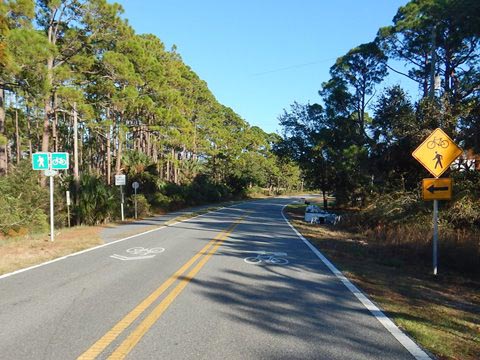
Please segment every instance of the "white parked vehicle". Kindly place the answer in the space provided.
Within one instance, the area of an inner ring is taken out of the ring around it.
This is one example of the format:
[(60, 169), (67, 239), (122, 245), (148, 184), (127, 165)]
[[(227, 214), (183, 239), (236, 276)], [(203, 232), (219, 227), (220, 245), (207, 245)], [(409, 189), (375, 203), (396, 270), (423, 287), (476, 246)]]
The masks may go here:
[(340, 216), (333, 214), (321, 209), (315, 205), (308, 205), (305, 212), (304, 220), (309, 223), (325, 223), (336, 224), (340, 220)]

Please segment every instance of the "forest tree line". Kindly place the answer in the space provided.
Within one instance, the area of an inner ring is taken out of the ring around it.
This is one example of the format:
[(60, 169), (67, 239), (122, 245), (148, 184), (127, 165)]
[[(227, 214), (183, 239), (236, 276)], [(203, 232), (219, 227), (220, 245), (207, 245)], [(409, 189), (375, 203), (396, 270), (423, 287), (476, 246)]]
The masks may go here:
[[(325, 193), (334, 192), (340, 202), (353, 204), (359, 201), (364, 204), (376, 194), (399, 190), (406, 191), (417, 189), (421, 178), (430, 176), (410, 154), (435, 128), (440, 127), (465, 150), (463, 160), (480, 152), (480, 22), (480, 2), (473, 0), (413, 0), (398, 9), (392, 24), (381, 28), (371, 42), (359, 45), (337, 59), (330, 69), (330, 79), (322, 84), (319, 93), (321, 100), (318, 104), (294, 104), (279, 117), (284, 141), (276, 145), (277, 153), (296, 160), (305, 174), (310, 185), (321, 188)], [(418, 89), (419, 97), (398, 85), (382, 86), (391, 73), (410, 79)], [(477, 180), (472, 161), (463, 161), (456, 173), (462, 170)]]
[[(380, 262), (394, 255), (403, 259), (404, 264), (427, 264), (431, 257), (432, 225), (432, 202), (424, 201), (421, 194), (422, 179), (433, 177), (411, 154), (437, 127), (442, 128), (463, 150), (463, 155), (441, 176), (453, 178), (453, 198), (449, 201), (440, 201), (440, 246), (441, 262), (457, 270), (477, 273), (480, 265), (480, 92), (480, 2), (476, 0), (413, 0), (398, 9), (391, 25), (380, 28), (375, 39), (368, 43), (358, 45), (336, 60), (330, 69), (330, 79), (322, 84), (319, 91), (321, 99), (317, 104), (294, 104), (279, 117), (283, 140), (274, 146), (277, 154), (296, 160), (305, 175), (307, 186), (320, 188), (324, 194), (334, 194), (338, 205), (362, 209), (343, 217), (341, 224), (365, 236), (369, 250), (376, 253)], [(398, 84), (384, 85), (390, 73), (410, 79), (417, 91), (403, 88)]]
[(24, 199), (18, 199), (18, 192), (28, 193), (15, 187), (18, 180), (33, 177), (32, 187), (42, 175), (30, 171), (31, 155), (36, 152), (69, 152), (71, 168), (60, 176), (58, 192), (71, 189), (75, 197), (77, 222), (95, 223), (116, 217), (112, 203), (117, 191), (112, 183), (115, 174), (127, 174), (128, 184), (138, 180), (144, 193), (146, 206), (178, 206), (228, 198), (238, 195), (255, 186), (267, 188), (272, 192), (297, 187), (300, 183), (300, 170), (293, 162), (275, 155), (271, 150), (272, 144), (279, 141), (279, 136), (266, 133), (258, 127), (251, 126), (231, 109), (219, 103), (210, 91), (207, 85), (182, 59), (175, 47), (168, 51), (160, 39), (150, 34), (137, 34), (122, 16), (123, 11), (120, 5), (102, 0), (6, 0), (0, 2), (0, 189), (2, 193), (0, 208), (5, 209), (0, 217), (0, 227), (4, 232), (16, 224), (27, 224), (28, 220), (41, 215), (46, 201), (35, 199), (40, 205), (35, 213), (26, 209), (33, 199), (24, 194)]

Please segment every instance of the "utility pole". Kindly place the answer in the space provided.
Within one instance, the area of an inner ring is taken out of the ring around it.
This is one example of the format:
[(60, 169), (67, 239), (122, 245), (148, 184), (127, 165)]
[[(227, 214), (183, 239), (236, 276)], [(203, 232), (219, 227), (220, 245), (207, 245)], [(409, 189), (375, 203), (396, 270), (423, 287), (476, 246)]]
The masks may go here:
[[(433, 236), (432, 262), (433, 268), (433, 273), (436, 277), (438, 269), (438, 200), (435, 199), (433, 202), (433, 225), (434, 229)], [(433, 102), (435, 98), (435, 78), (436, 56), (436, 27), (434, 24), (432, 28), (431, 39), (432, 50), (431, 55), (430, 83), (430, 98)]]
[[(73, 128), (74, 132), (73, 137), (74, 145), (73, 143), (74, 151), (74, 166), (73, 171), (74, 175), (75, 193), (74, 200), (76, 205), (78, 206), (79, 198), (80, 183), (79, 174), (79, 170), (78, 147), (78, 119), (76, 105), (76, 101), (73, 105)], [(80, 217), (77, 210), (77, 217), (76, 222), (78, 226), (80, 222)]]

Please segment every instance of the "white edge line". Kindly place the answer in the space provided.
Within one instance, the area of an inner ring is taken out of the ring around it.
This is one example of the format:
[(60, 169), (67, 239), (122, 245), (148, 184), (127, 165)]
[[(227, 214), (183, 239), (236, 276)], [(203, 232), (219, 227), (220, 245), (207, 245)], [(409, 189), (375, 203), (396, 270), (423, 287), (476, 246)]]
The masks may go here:
[(281, 213), (284, 219), (291, 228), (297, 235), (310, 249), (329, 269), (356, 297), (387, 330), (404, 346), (406, 350), (410, 352), (417, 360), (432, 360), (428, 354), (424, 351), (409, 337), (399, 329), (397, 325), (382, 312), (367, 296), (344, 276), (342, 272), (337, 269), (324, 255), (301, 234), (294, 228), (285, 216), (283, 211), (287, 205), (285, 205), (282, 209)]
[[(212, 211), (202, 214), (183, 220), (167, 225), (169, 226), (164, 225), (157, 228), (153, 229), (137, 234), (117, 240), (104, 244), (100, 245), (67, 255), (42, 263), (1, 275), (0, 276), (0, 280), (5, 278), (25, 272), (54, 263), (60, 261), (67, 259), (67, 258), (77, 256), (86, 253), (115, 244), (121, 242), (140, 236), (172, 226), (180, 223), (189, 221), (212, 212)], [(228, 207), (223, 207), (214, 211), (216, 212), (224, 209)]]

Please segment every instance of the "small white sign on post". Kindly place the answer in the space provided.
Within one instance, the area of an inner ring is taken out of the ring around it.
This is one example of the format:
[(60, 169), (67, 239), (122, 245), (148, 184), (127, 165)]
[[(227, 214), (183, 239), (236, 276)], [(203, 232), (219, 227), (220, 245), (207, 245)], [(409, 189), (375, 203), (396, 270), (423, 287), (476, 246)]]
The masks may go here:
[(48, 177), (52, 177), (58, 175), (58, 171), (54, 170), (45, 170), (44, 173), (44, 175)]
[(118, 186), (122, 186), (126, 185), (126, 175), (115, 175), (115, 185)]

